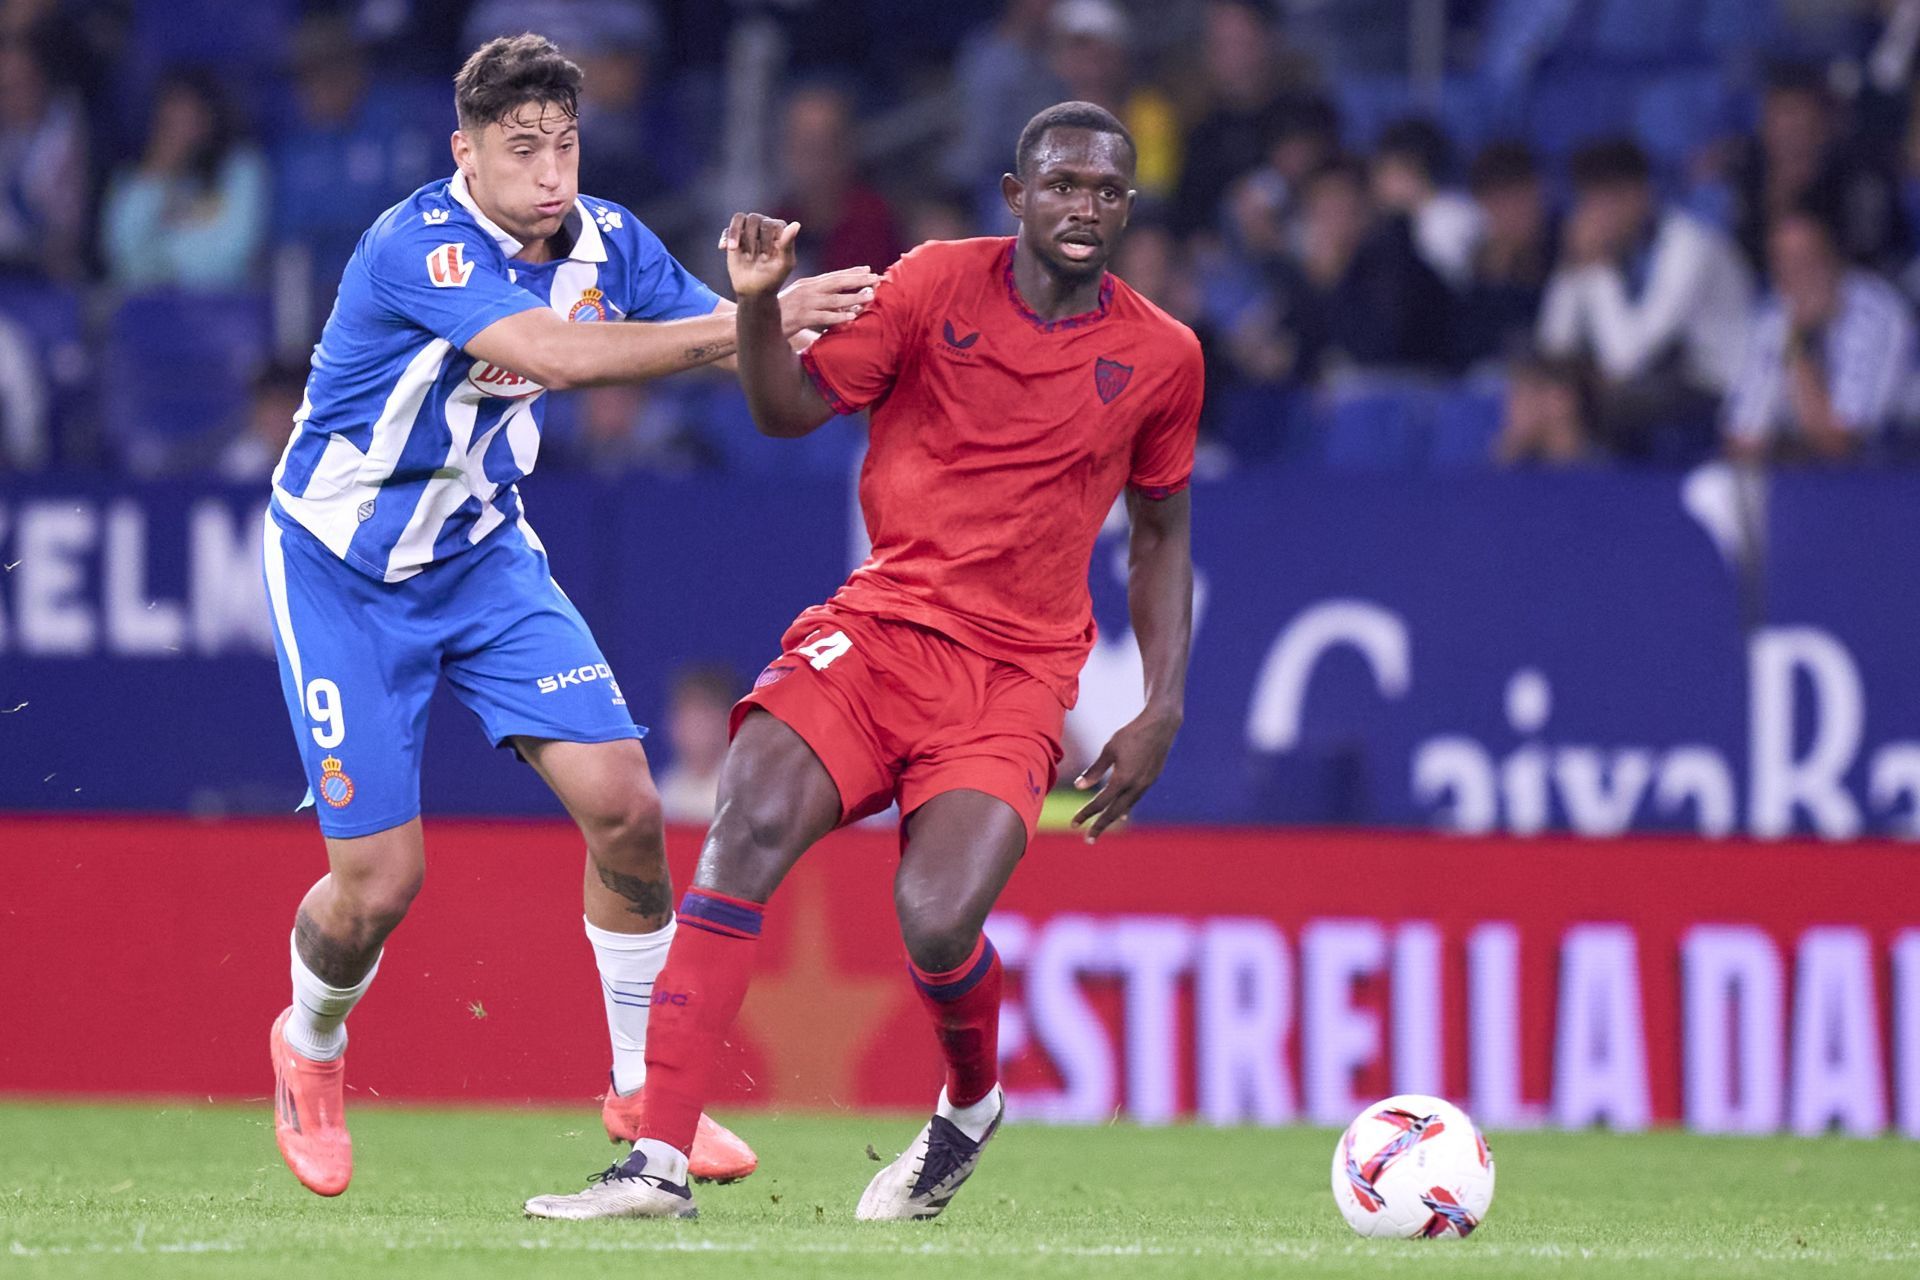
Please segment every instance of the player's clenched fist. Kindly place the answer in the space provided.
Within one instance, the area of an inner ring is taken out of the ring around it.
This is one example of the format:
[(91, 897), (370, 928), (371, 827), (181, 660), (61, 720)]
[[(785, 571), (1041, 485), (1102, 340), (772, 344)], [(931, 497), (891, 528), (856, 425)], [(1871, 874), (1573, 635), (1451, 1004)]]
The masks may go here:
[(726, 251), (730, 277), (737, 299), (776, 292), (794, 268), (796, 258), (794, 244), (801, 225), (755, 213), (735, 213), (719, 245)]
[(807, 329), (821, 330), (857, 317), (872, 298), (873, 287), (881, 278), (864, 265), (801, 279), (780, 291), (795, 264), (794, 242), (801, 225), (753, 213), (735, 214), (719, 245), (727, 254), (729, 274), (737, 298), (743, 299), (779, 291), (784, 331), (791, 335)]

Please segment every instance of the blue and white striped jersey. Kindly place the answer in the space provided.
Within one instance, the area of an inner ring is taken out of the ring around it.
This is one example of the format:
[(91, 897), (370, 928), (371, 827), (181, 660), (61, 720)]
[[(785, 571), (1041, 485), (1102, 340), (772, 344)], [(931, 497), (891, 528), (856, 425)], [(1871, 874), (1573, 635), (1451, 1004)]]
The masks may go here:
[[(1836, 312), (1820, 336), (1820, 353), (1833, 415), (1845, 429), (1865, 439), (1884, 432), (1904, 406), (1914, 374), (1916, 330), (1907, 301), (1893, 285), (1864, 270), (1848, 270), (1841, 280)], [(1753, 324), (1740, 374), (1731, 387), (1723, 409), (1723, 429), (1730, 437), (1753, 442), (1796, 433), (1797, 423), (1788, 379), (1792, 324), (1784, 301), (1775, 295), (1760, 308)]]
[(313, 354), (304, 402), (274, 479), (274, 510), (280, 521), (297, 523), (354, 568), (391, 583), (465, 550), (522, 515), (517, 481), (533, 470), (539, 447), (544, 387), (462, 352), (465, 343), (500, 318), (545, 305), (572, 321), (669, 320), (709, 314), (720, 300), (674, 259), (654, 234), (621, 206), (582, 195), (566, 223), (573, 245), (568, 257), (534, 265), (513, 258), (522, 245), (483, 214), (458, 175), (427, 185), (381, 216), (361, 239), (342, 277), (336, 303)]

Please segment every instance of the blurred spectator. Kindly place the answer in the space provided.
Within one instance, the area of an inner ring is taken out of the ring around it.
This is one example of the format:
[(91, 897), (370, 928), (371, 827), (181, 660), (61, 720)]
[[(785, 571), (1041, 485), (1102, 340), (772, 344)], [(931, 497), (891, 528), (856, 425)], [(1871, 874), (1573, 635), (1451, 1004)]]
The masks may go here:
[[(473, 6), (470, 0), (360, 0), (352, 6), (356, 32), (377, 50), (377, 64), (387, 72), (447, 77), (476, 46), (464, 42), (463, 24)], [(303, 10), (319, 9), (320, 5), (302, 5)], [(529, 28), (516, 27), (513, 35)]]
[(1415, 244), (1423, 260), (1450, 285), (1458, 289), (1466, 282), (1481, 229), (1480, 212), (1472, 199), (1457, 191), (1443, 189), (1441, 183), (1448, 178), (1452, 159), (1452, 146), (1440, 128), (1425, 118), (1409, 118), (1389, 124), (1378, 141), (1372, 164), (1373, 194), (1378, 205), (1386, 212), (1411, 219)]
[(1474, 159), (1469, 188), (1478, 207), (1480, 235), (1471, 255), (1467, 279), (1459, 294), (1456, 329), (1459, 356), (1464, 365), (1506, 356), (1522, 345), (1531, 343), (1544, 292), (1555, 258), (1558, 229), (1548, 209), (1541, 176), (1532, 152), (1524, 143), (1506, 142), (1490, 144)]
[(1203, 305), (1202, 283), (1185, 246), (1160, 219), (1137, 217), (1129, 227), (1112, 264), (1113, 271), (1142, 296), (1194, 330), (1200, 339), (1206, 368), (1206, 384), (1215, 392), (1202, 407), (1202, 436), (1247, 457), (1271, 452), (1274, 434), (1280, 426), (1275, 415), (1259, 415), (1247, 425), (1257, 427), (1257, 438), (1221, 440), (1220, 393), (1233, 381), (1235, 372), (1227, 360), (1226, 343), (1220, 342)]
[(667, 111), (663, 95), (654, 92), (655, 62), (661, 36), (657, 19), (649, 6), (599, 6), (582, 20), (573, 44), (561, 44), (582, 67), (583, 81), (579, 102), (582, 140), (580, 181), (582, 190), (645, 211), (682, 189), (697, 165), (688, 148), (690, 132)]
[(73, 92), (56, 89), (39, 51), (23, 33), (0, 36), (0, 269), (69, 280), (80, 275), (85, 234), (87, 195), (87, 138), (82, 106)]
[(778, 216), (804, 224), (798, 247), (802, 272), (810, 273), (864, 265), (883, 272), (898, 258), (903, 248), (892, 210), (883, 195), (860, 180), (852, 130), (853, 103), (847, 94), (825, 84), (796, 90), (785, 107), (780, 152), (786, 184)]
[(1756, 270), (1766, 269), (1770, 225), (1775, 217), (1798, 206), (1811, 206), (1836, 229), (1843, 256), (1860, 263), (1881, 264), (1897, 247), (1902, 235), (1900, 202), (1888, 171), (1852, 145), (1844, 133), (1841, 106), (1835, 102), (1820, 69), (1787, 65), (1771, 72), (1762, 98), (1758, 133), (1738, 151), (1728, 182), (1733, 202), (1733, 229), (1742, 249)]
[(1834, 459), (1851, 456), (1888, 426), (1912, 371), (1915, 326), (1905, 300), (1888, 282), (1845, 263), (1832, 230), (1815, 211), (1805, 209), (1776, 216), (1768, 243), (1773, 293), (1760, 310), (1741, 370), (1728, 399), (1723, 425), (1729, 453), (1744, 458), (1809, 456)]
[(1236, 178), (1260, 166), (1290, 96), (1311, 88), (1311, 69), (1283, 47), (1266, 8), (1255, 0), (1211, 0), (1205, 11), (1201, 77), (1208, 97), (1182, 144), (1182, 167), (1173, 207), (1174, 229), (1182, 235), (1211, 225), (1225, 193)]
[(1164, 225), (1152, 220), (1140, 220), (1129, 227), (1114, 259), (1113, 271), (1141, 295), (1190, 327), (1197, 322), (1200, 308), (1196, 281), (1187, 266), (1181, 244)]
[(1597, 425), (1603, 444), (1625, 456), (1644, 456), (1703, 444), (1719, 399), (1738, 372), (1752, 306), (1752, 281), (1736, 247), (1726, 236), (1692, 215), (1656, 202), (1647, 155), (1631, 140), (1592, 143), (1572, 157), (1576, 202), (1567, 225), (1560, 261), (1544, 297), (1538, 331), (1540, 347), (1551, 355), (1583, 355), (1593, 360), (1602, 378)]
[(1282, 327), (1293, 338), (1296, 372), (1309, 379), (1346, 368), (1438, 369), (1448, 361), (1448, 298), (1444, 283), (1418, 256), (1406, 218), (1381, 217), (1371, 201), (1367, 171), (1357, 163), (1343, 160), (1326, 165), (1307, 180), (1302, 196), (1297, 254), (1276, 264), (1273, 277)]
[(1063, 99), (1092, 102), (1113, 112), (1127, 127), (1137, 145), (1136, 188), (1145, 197), (1159, 200), (1171, 197), (1180, 169), (1180, 130), (1173, 105), (1158, 89), (1136, 83), (1131, 71), (1132, 28), (1124, 11), (1111, 0), (1060, 0), (1051, 18), (1050, 66), (1062, 85)]
[[(1908, 123), (1916, 60), (1920, 55), (1920, 0), (1877, 0), (1863, 12), (1829, 5), (1817, 5), (1815, 14), (1798, 13), (1792, 45), (1807, 61), (1830, 61), (1830, 82), (1852, 96), (1849, 103), (1854, 137), (1881, 157), (1898, 157)], [(1913, 227), (1909, 209), (1906, 227)]]
[(969, 238), (975, 234), (967, 201), (957, 193), (926, 191), (909, 198), (903, 211), (904, 239), (908, 248), (931, 241), (955, 240)]
[(304, 404), (308, 367), (302, 364), (278, 361), (268, 363), (255, 377), (244, 423), (239, 433), (221, 449), (215, 466), (222, 478), (239, 483), (262, 482), (272, 475), (291, 435), (294, 419)]
[(280, 241), (298, 243), (307, 253), (312, 290), (320, 319), (332, 301), (334, 289), (361, 234), (387, 208), (416, 187), (453, 168), (444, 135), (431, 129), (426, 121), (401, 119), (371, 87), (366, 51), (343, 18), (323, 16), (307, 19), (296, 32), (292, 50), (292, 119), (275, 140), (273, 152), (275, 182), (274, 229)]
[(1501, 431), (1494, 444), (1495, 460), (1504, 466), (1567, 466), (1590, 462), (1597, 458), (1593, 433), (1593, 382), (1585, 363), (1577, 359), (1529, 355), (1516, 360), (1510, 369)]
[(1339, 128), (1337, 111), (1322, 99), (1310, 98), (1289, 104), (1272, 118), (1264, 163), (1235, 180), (1225, 193), (1219, 219), (1233, 252), (1246, 257), (1268, 257), (1287, 253), (1296, 242), (1300, 197), (1308, 177), (1339, 157)]
[(0, 312), (0, 476), (10, 471), (35, 470), (46, 464), (50, 451), (49, 430), (50, 413), (48, 380), (41, 363), (40, 352), (26, 328), (14, 317)]
[(268, 170), (260, 151), (245, 139), (214, 78), (202, 71), (170, 73), (156, 90), (150, 134), (141, 163), (114, 176), (103, 213), (103, 248), (114, 283), (133, 289), (174, 285), (197, 289), (231, 289), (258, 282), (258, 260), (267, 216)]
[(665, 36), (657, 6), (645, 0), (480, 0), (464, 23), (465, 50), (491, 39), (532, 30), (547, 36), (583, 69), (579, 105), (582, 137), (580, 189), (659, 218), (658, 204), (682, 188), (698, 164), (692, 152), (694, 132), (672, 118), (664, 94), (655, 91), (656, 59)]
[(718, 664), (686, 668), (675, 677), (669, 697), (666, 731), (669, 764), (656, 778), (663, 815), (669, 822), (706, 824), (714, 817), (720, 771), (729, 741), (729, 722), (733, 704), (743, 692), (734, 672)]
[(1049, 65), (1048, 51), (1054, 0), (1007, 0), (998, 20), (967, 39), (956, 58), (953, 80), (958, 126), (942, 165), (946, 181), (973, 196), (982, 190), (997, 205), (999, 176), (1013, 167), (1012, 142), (1033, 115), (1066, 96)]

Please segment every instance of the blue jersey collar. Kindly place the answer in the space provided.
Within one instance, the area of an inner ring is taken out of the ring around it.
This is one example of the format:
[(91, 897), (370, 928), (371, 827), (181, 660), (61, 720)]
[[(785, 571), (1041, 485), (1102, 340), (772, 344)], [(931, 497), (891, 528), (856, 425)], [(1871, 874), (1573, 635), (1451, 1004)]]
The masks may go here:
[[(568, 214), (564, 226), (572, 241), (572, 247), (567, 257), (574, 260), (599, 263), (607, 260), (605, 245), (594, 218), (588, 214), (581, 200), (577, 198), (572, 209)], [(524, 245), (489, 218), (472, 198), (463, 172), (456, 172), (449, 185), (450, 194), (476, 221), (508, 258), (514, 258)]]

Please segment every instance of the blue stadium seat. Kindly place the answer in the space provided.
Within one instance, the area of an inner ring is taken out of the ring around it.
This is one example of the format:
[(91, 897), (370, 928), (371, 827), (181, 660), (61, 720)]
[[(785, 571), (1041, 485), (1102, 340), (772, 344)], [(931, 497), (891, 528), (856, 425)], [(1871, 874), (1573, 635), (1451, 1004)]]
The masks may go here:
[(1363, 153), (1370, 150), (1385, 126), (1407, 116), (1427, 116), (1442, 126), (1452, 140), (1461, 165), (1497, 132), (1484, 86), (1478, 78), (1451, 76), (1442, 83), (1438, 104), (1424, 99), (1404, 75), (1342, 77), (1335, 85), (1346, 144)]
[(264, 294), (205, 294), (162, 292), (129, 296), (112, 316), (103, 359), (104, 433), (134, 470), (149, 472), (166, 467), (182, 447), (234, 423), (245, 410), (253, 375), (269, 354), (272, 331), (270, 301)]
[(1437, 398), (1432, 410), (1428, 457), (1430, 466), (1436, 470), (1461, 470), (1482, 468), (1491, 465), (1493, 443), (1499, 434), (1503, 407), (1500, 395), (1491, 391), (1461, 389), (1447, 392)]
[(1324, 431), (1323, 461), (1328, 470), (1385, 472), (1418, 470), (1425, 460), (1431, 392), (1423, 387), (1380, 384), (1332, 391), (1318, 408)]
[(249, 0), (241, 5), (228, 0), (169, 0), (164, 4), (135, 4), (132, 43), (140, 58), (153, 65), (196, 64), (219, 68), (226, 74), (243, 71), (279, 71), (283, 65), (298, 7), (296, 0)]
[(1634, 125), (1634, 104), (1640, 80), (1636, 74), (1618, 71), (1569, 71), (1543, 77), (1530, 93), (1525, 118), (1525, 132), (1536, 148), (1550, 158), (1563, 158), (1582, 145), (1601, 137), (1630, 133)]
[(1227, 448), (1238, 462), (1249, 465), (1269, 462), (1318, 464), (1321, 451), (1317, 436), (1318, 426), (1308, 393), (1294, 386), (1251, 384), (1226, 386), (1217, 393), (1210, 391), (1207, 430), (1211, 438)]
[(1677, 171), (1703, 146), (1743, 125), (1739, 103), (1717, 70), (1678, 71), (1650, 78), (1636, 93), (1633, 131), (1658, 166)]

